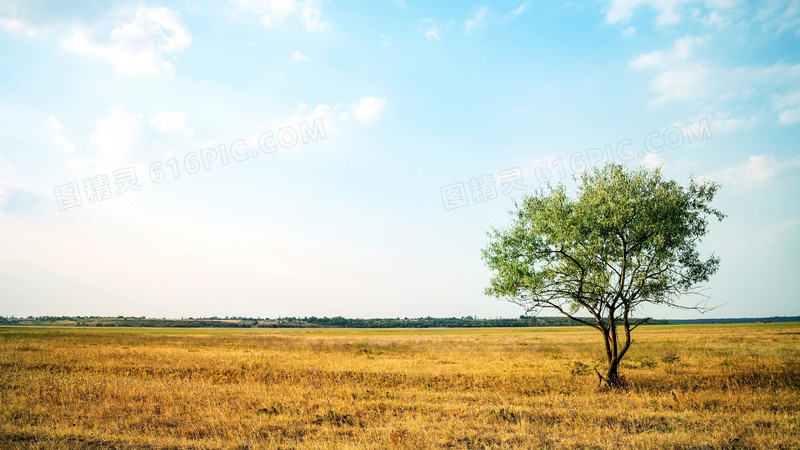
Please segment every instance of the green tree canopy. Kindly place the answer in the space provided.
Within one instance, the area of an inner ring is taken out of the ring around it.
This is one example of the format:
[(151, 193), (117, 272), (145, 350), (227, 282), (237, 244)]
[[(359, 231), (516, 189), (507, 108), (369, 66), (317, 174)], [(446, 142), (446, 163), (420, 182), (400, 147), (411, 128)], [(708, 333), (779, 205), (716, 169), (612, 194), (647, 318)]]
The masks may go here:
[[(491, 241), (483, 251), (483, 258), (494, 274), (486, 293), (519, 304), (534, 315), (547, 307), (603, 333), (608, 366), (604, 381), (613, 386), (621, 384), (617, 366), (631, 345), (631, 331), (643, 322), (632, 318), (632, 313), (647, 303), (702, 310), (706, 307), (704, 302), (689, 304), (680, 303), (690, 294), (702, 295), (697, 286), (717, 271), (720, 259), (713, 255), (703, 260), (697, 249), (700, 239), (708, 233), (709, 218), (723, 219), (724, 215), (710, 205), (720, 185), (710, 182), (698, 182), (693, 179), (687, 189), (674, 181), (664, 179), (659, 169), (627, 169), (619, 165), (609, 164), (604, 167), (585, 172), (581, 177), (576, 196), (571, 197), (563, 184), (541, 190), (523, 199), (513, 213), (514, 219), (508, 228), (489, 232)], [(594, 320), (588, 321), (575, 316), (580, 309), (589, 312)]]

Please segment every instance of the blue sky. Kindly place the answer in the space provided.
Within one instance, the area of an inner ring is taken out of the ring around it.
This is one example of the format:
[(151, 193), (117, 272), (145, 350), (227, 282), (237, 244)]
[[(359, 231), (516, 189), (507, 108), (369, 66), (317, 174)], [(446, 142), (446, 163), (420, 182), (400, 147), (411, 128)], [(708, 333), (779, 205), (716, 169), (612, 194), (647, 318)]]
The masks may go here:
[[(614, 0), (590, 2), (417, 2), (410, 0), (342, 3), (336, 0), (233, 0), (229, 2), (63, 2), (10, 0), (0, 6), (0, 315), (292, 316), (409, 317), (442, 316), (515, 317), (520, 307), (483, 295), (490, 275), (479, 257), (489, 228), (507, 224), (512, 203), (547, 181), (568, 183), (583, 168), (608, 161), (662, 168), (665, 174), (686, 184), (691, 177), (712, 179), (724, 185), (715, 204), (730, 217), (714, 226), (701, 247), (722, 257), (721, 269), (708, 285), (715, 317), (799, 315), (796, 281), (800, 246), (800, 60), (800, 7), (795, 1), (751, 3), (733, 0)], [(661, 317), (696, 317), (693, 313), (652, 308), (640, 313)]]

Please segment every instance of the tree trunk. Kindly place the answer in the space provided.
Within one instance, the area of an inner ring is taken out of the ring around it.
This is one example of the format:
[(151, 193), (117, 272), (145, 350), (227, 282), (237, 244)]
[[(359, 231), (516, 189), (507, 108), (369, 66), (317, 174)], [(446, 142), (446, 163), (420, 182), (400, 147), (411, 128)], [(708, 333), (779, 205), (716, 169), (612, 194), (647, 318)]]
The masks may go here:
[(620, 359), (617, 359), (610, 362), (608, 370), (605, 376), (605, 381), (608, 387), (615, 388), (621, 387), (623, 383), (618, 371)]
[(595, 370), (600, 380), (600, 385), (604, 384), (609, 388), (619, 388), (625, 386), (625, 380), (619, 373), (619, 365), (631, 344), (630, 335), (630, 327), (627, 318), (627, 310), (625, 314), (624, 328), (625, 332), (625, 340), (620, 343), (620, 337), (617, 330), (616, 321), (612, 310), (608, 318), (608, 324), (605, 324), (598, 318), (599, 329), (603, 335), (607, 360), (607, 369), (604, 376), (595, 367)]
[(611, 388), (619, 388), (624, 386), (624, 379), (619, 373), (619, 369), (620, 363), (629, 345), (627, 342), (623, 347), (622, 352), (619, 351), (619, 344), (615, 326), (611, 326), (609, 330), (604, 333), (606, 343), (607, 361), (608, 365), (604, 376), (599, 375), (601, 380), (601, 384), (605, 383), (606, 387)]

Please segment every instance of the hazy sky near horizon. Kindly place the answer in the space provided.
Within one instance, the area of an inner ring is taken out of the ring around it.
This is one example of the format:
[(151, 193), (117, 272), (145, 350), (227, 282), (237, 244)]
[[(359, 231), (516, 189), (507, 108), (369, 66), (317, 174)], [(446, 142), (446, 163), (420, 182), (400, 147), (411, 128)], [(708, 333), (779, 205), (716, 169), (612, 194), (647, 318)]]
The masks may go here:
[[(800, 263), (800, 4), (790, 1), (755, 3), (733, 0), (642, 0), (467, 2), (268, 0), (141, 2), (6, 0), (0, 6), (0, 315), (303, 316), (395, 317), (442, 316), (515, 317), (523, 312), (519, 307), (482, 294), (490, 275), (479, 257), (489, 228), (507, 225), (513, 202), (548, 181), (570, 183), (580, 169), (608, 161), (663, 168), (665, 175), (686, 184), (691, 177), (713, 178), (724, 186), (715, 203), (729, 218), (714, 226), (701, 247), (722, 257), (721, 269), (708, 285), (714, 317), (800, 315), (796, 280)], [(696, 313), (648, 308), (639, 314), (660, 317), (699, 317)]]

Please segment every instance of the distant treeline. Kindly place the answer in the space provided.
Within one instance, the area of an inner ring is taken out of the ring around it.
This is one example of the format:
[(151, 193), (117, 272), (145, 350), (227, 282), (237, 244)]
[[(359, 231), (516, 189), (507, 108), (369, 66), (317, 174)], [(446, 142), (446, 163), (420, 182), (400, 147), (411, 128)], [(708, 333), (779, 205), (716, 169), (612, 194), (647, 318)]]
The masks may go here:
[[(0, 317), (0, 325), (117, 327), (205, 327), (228, 328), (422, 328), (529, 327), (576, 326), (580, 324), (565, 317), (531, 317), (483, 319), (471, 317), (437, 318), (433, 317), (415, 318), (374, 318), (370, 319), (335, 317), (283, 317), (272, 319), (241, 317), (223, 317), (169, 319), (136, 317), (62, 316), (34, 316), (22, 318), (10, 317)], [(648, 319), (647, 324), (666, 324), (666, 321)]]
[[(418, 328), (529, 327), (580, 326), (580, 324), (565, 317), (531, 317), (483, 319), (471, 317), (436, 318), (432, 317), (416, 318), (377, 318), (369, 319), (334, 317), (283, 317), (274, 319), (264, 318), (232, 317), (222, 317), (169, 319), (137, 317), (63, 316), (31, 316), (23, 318), (9, 317), (0, 317), (0, 325), (35, 326), (123, 327), (172, 327), (195, 328)], [(679, 320), (647, 319), (647, 325), (735, 323), (778, 322), (800, 322), (800, 316), (786, 317), (718, 319), (685, 319)]]
[[(326, 327), (349, 328), (458, 328), (481, 327), (537, 327), (560, 326), (575, 326), (580, 324), (565, 317), (534, 317), (522, 316), (515, 318), (480, 319), (471, 317), (451, 318), (436, 318), (432, 317), (418, 318), (402, 318), (354, 319), (339, 317), (329, 318), (325, 317), (319, 318), (313, 316), (301, 318), (284, 318), (278, 319), (279, 323), (259, 325), (266, 327)], [(658, 321), (648, 320), (648, 323), (659, 324), (666, 324), (666, 321)]]
[(800, 316), (772, 316), (774, 317), (754, 318), (719, 318), (697, 319), (669, 319), (668, 324), (704, 324), (727, 323), (760, 323), (783, 322), (800, 322)]

